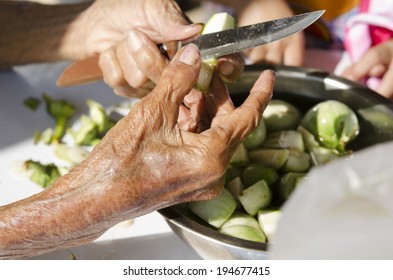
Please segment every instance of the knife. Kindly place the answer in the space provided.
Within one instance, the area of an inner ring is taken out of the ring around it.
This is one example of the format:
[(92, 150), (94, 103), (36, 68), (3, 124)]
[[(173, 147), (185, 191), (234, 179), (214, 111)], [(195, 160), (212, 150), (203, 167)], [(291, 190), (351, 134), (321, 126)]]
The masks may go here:
[[(291, 35), (304, 29), (320, 18), (325, 11), (321, 10), (265, 22), (240, 27), (223, 31), (201, 35), (196, 40), (186, 43), (193, 43), (197, 45), (200, 51), (202, 59), (206, 59), (225, 55), (238, 52), (242, 50), (273, 42)], [(82, 84), (99, 80), (103, 78), (101, 70), (98, 64), (99, 54), (89, 58), (72, 63), (62, 72), (57, 81), (57, 86), (62, 87)], [(182, 46), (181, 42), (169, 42), (163, 45), (167, 47), (168, 56), (173, 57), (174, 53)]]

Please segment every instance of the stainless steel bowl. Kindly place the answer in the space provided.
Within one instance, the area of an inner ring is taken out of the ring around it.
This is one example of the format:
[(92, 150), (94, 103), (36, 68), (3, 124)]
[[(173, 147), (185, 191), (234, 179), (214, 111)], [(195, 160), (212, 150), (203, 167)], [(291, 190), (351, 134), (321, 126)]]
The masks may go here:
[[(367, 88), (363, 86), (318, 70), (294, 67), (272, 66), (247, 66), (243, 75), (238, 83), (230, 85), (231, 96), (235, 104), (241, 104), (247, 96), (249, 91), (261, 72), (267, 68), (275, 70), (276, 78), (273, 98), (283, 99), (292, 103), (304, 111), (320, 101), (331, 99), (343, 102), (352, 108), (358, 114), (360, 125), (360, 135), (350, 144), (349, 148), (355, 151), (375, 144), (393, 140), (393, 103)], [(217, 232), (189, 211), (185, 205), (176, 205), (159, 211), (165, 218), (172, 230), (204, 259), (267, 259), (269, 255), (268, 244), (243, 240), (225, 235)]]

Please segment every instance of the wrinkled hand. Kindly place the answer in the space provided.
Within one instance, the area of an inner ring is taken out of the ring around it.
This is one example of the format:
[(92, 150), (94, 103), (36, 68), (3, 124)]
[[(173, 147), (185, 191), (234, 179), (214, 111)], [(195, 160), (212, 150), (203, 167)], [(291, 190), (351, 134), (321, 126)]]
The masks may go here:
[[(114, 127), (94, 151), (92, 157), (111, 157), (111, 169), (115, 171), (111, 179), (111, 184), (116, 186), (117, 191), (112, 195), (123, 197), (135, 197), (125, 202), (123, 211), (135, 208), (135, 203), (148, 203), (151, 210), (186, 201), (212, 198), (220, 192), (224, 183), (224, 175), (231, 156), (239, 143), (257, 127), (262, 113), (272, 95), (273, 77), (270, 71), (263, 73), (252, 89), (250, 95), (241, 107), (234, 109), (226, 88), (220, 77), (215, 76), (211, 88), (206, 95), (192, 89), (198, 76), (201, 63), (198, 50), (193, 44), (180, 50), (163, 74), (155, 89), (133, 107), (129, 114)], [(183, 117), (183, 124), (178, 122), (180, 113)], [(195, 125), (183, 125), (191, 123)]]
[[(113, 88), (118, 95), (134, 97), (142, 97), (149, 93), (157, 82), (162, 72), (169, 63), (168, 59), (158, 50), (157, 45), (169, 41), (188, 41), (201, 33), (202, 24), (191, 24), (174, 0), (155, 0), (149, 1), (139, 0), (129, 1), (107, 0), (100, 0), (94, 2), (84, 15), (86, 45), (88, 55), (100, 53), (100, 65), (106, 83)], [(244, 67), (244, 61), (240, 55), (232, 55), (220, 59), (218, 63), (218, 71), (229, 81), (237, 79), (241, 74)]]
[[(239, 108), (234, 109), (225, 86), (216, 74), (210, 91), (205, 95), (192, 90), (197, 78), (201, 65), (198, 49), (192, 44), (179, 51), (170, 64), (164, 71), (157, 85), (151, 93), (136, 104), (127, 115), (114, 126), (93, 150), (88, 157), (66, 175), (58, 178), (52, 185), (40, 193), (17, 202), (0, 207), (0, 258), (22, 258), (64, 248), (80, 245), (91, 241), (119, 222), (148, 213), (161, 208), (187, 201), (214, 198), (224, 186), (224, 175), (229, 161), (238, 144), (257, 127), (264, 109), (271, 98), (274, 78), (271, 71), (263, 72), (255, 84), (246, 100)], [(183, 115), (185, 122), (189, 121), (199, 124), (187, 129), (177, 121), (179, 114)], [(181, 106), (184, 99), (187, 107)]]
[(356, 81), (361, 81), (364, 79), (372, 77), (381, 78), (381, 83), (376, 90), (378, 93), (387, 98), (393, 100), (393, 40), (390, 40), (369, 49), (360, 60), (349, 67), (342, 73), (342, 76), (351, 80)]
[[(300, 66), (304, 63), (305, 41), (303, 32), (298, 32), (288, 37), (269, 44), (264, 45), (254, 48), (246, 53), (250, 63), (256, 64), (257, 63), (263, 63), (282, 64), (292, 66)], [(280, 0), (270, 1), (261, 0), (257, 1), (249, 1), (249, 3), (242, 11), (239, 16), (238, 22), (239, 26), (247, 25), (294, 15), (286, 1)]]

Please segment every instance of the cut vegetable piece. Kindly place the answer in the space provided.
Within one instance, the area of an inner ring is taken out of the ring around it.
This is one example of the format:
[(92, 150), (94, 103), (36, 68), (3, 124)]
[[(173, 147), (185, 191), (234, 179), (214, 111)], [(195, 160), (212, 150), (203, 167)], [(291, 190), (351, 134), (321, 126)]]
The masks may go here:
[(245, 147), (243, 143), (240, 143), (240, 144), (235, 151), (231, 159), (229, 164), (236, 167), (244, 166), (248, 164), (249, 162), (248, 150)]
[(279, 210), (262, 210), (258, 211), (258, 221), (263, 231), (267, 237), (269, 243), (273, 242), (274, 240), (274, 234), (275, 234), (278, 222), (281, 216), (281, 211)]
[(299, 124), (301, 120), (301, 114), (298, 108), (291, 104), (283, 100), (276, 99), (272, 99), (268, 105), (263, 113), (263, 118), (265, 122), (267, 131), (271, 132), (285, 130), (291, 130), (296, 128)]
[(35, 97), (28, 97), (30, 98), (26, 98), (23, 102), (24, 105), (28, 108), (33, 111), (36, 111), (39, 106), (40, 106), (41, 102), (41, 100)]
[(228, 165), (228, 167), (226, 171), (226, 176), (225, 181), (228, 182), (236, 178), (237, 177), (241, 176), (242, 172), (242, 170), (237, 167), (230, 165)]
[(248, 187), (261, 180), (263, 180), (269, 185), (273, 183), (278, 179), (278, 175), (277, 171), (273, 168), (269, 167), (268, 166), (256, 163), (249, 163), (244, 169), (242, 175), (242, 181), (245, 186)]
[(233, 197), (237, 198), (244, 189), (244, 186), (242, 182), (240, 177), (237, 177), (227, 183), (225, 187), (231, 193)]
[[(223, 12), (224, 13), (217, 13), (212, 16), (205, 24), (201, 34), (205, 34), (212, 33), (234, 28), (236, 27), (236, 21), (232, 16), (227, 13)], [(210, 85), (214, 70), (217, 64), (217, 57), (212, 58), (203, 60), (201, 69), (196, 86), (196, 87), (203, 92), (207, 91)]]
[(260, 226), (258, 221), (254, 217), (243, 212), (235, 211), (231, 216), (221, 227), (222, 228), (228, 227), (236, 225), (242, 225), (252, 227), (258, 230), (262, 230)]
[(264, 121), (262, 119), (257, 127), (243, 142), (244, 146), (249, 150), (254, 149), (260, 146), (264, 141), (266, 137), (266, 129)]
[(267, 239), (266, 240), (266, 236), (260, 229), (258, 230), (252, 227), (243, 225), (236, 225), (228, 227), (218, 229), (220, 233), (242, 239), (256, 242), (260, 242), (265, 243)]
[(311, 166), (311, 162), (310, 155), (307, 153), (302, 152), (297, 150), (290, 150), (288, 159), (285, 163), (283, 167), (283, 170), (289, 172), (305, 172), (309, 170)]
[(249, 157), (252, 162), (259, 163), (273, 168), (277, 170), (281, 168), (286, 162), (288, 159), (290, 153), (288, 149), (276, 149), (264, 148), (261, 148), (250, 151), (249, 152)]
[(86, 102), (89, 108), (89, 114), (92, 121), (97, 125), (99, 134), (107, 132), (110, 128), (111, 127), (110, 122), (107, 115), (104, 107), (99, 103), (89, 98)]
[(37, 143), (41, 142), (48, 145), (52, 142), (51, 141), (53, 133), (53, 129), (52, 128), (48, 128), (41, 132), (37, 131), (34, 134), (34, 144), (39, 144)]
[(77, 145), (81, 145), (92, 146), (92, 144), (97, 138), (98, 127), (97, 126), (90, 118), (85, 115), (82, 115), (80, 119), (81, 121), (81, 126), (77, 131), (73, 130), (68, 131), (72, 137)]
[(55, 145), (53, 150), (55, 155), (59, 158), (68, 162), (74, 165), (79, 163), (85, 159), (88, 156), (89, 152), (81, 147), (77, 146), (70, 146), (63, 144), (58, 144), (56, 145)]
[(43, 164), (37, 161), (29, 160), (24, 163), (25, 167), (26, 170), (31, 173), (30, 179), (37, 184), (44, 188), (45, 188), (51, 185), (60, 175), (59, 169), (56, 165), (52, 163), (48, 164)]
[(296, 187), (299, 182), (306, 176), (306, 173), (294, 172), (290, 172), (285, 174), (280, 178), (279, 190), (280, 196), (284, 201), (287, 200), (290, 195)]
[(46, 109), (48, 113), (55, 121), (55, 127), (51, 138), (50, 143), (60, 143), (68, 127), (67, 127), (69, 119), (74, 115), (75, 109), (73, 105), (68, 102), (64, 100), (58, 100), (52, 99), (48, 94), (43, 94), (43, 98), (46, 105)]
[(252, 216), (256, 215), (259, 210), (267, 208), (270, 204), (272, 199), (272, 195), (269, 187), (265, 181), (263, 180), (257, 182), (251, 186), (243, 190), (242, 194), (238, 198), (243, 207), (248, 214)]
[(217, 228), (221, 227), (224, 222), (232, 215), (236, 208), (237, 204), (235, 198), (231, 195), (229, 191), (224, 188), (221, 193), (217, 198), (211, 200), (195, 201), (188, 204), (189, 209), (195, 214), (209, 224)]
[(317, 166), (323, 164), (324, 164), (340, 157), (340, 153), (336, 150), (323, 147), (313, 147), (310, 153), (311, 160), (313, 165)]
[(303, 139), (305, 150), (306, 152), (310, 152), (311, 151), (313, 147), (318, 147), (320, 146), (318, 141), (317, 141), (312, 133), (302, 126), (300, 124), (297, 129), (301, 134)]
[(295, 130), (285, 130), (283, 131), (279, 131), (271, 133), (268, 134), (262, 146), (265, 147), (269, 148), (284, 149), (296, 149), (300, 151), (304, 151), (304, 146), (303, 139), (301, 133)]
[(301, 125), (314, 134), (315, 138), (325, 147), (329, 148), (336, 149), (340, 152), (343, 152), (347, 143), (354, 139), (359, 134), (359, 125), (357, 117), (353, 110), (341, 102), (333, 100), (328, 100), (318, 104), (309, 110), (302, 119)]

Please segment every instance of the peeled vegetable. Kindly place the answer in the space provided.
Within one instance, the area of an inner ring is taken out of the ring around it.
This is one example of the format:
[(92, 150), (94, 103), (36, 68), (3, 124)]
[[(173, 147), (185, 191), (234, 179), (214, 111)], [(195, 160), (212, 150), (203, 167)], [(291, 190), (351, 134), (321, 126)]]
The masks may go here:
[(277, 99), (272, 99), (263, 113), (263, 118), (266, 125), (267, 130), (270, 132), (284, 130), (289, 130), (296, 129), (300, 121), (301, 117), (301, 112), (294, 106), (286, 101)]
[[(201, 34), (207, 34), (221, 31), (234, 28), (236, 27), (236, 21), (232, 16), (227, 13), (223, 12), (224, 13), (217, 13), (212, 16), (205, 24)], [(217, 64), (217, 57), (207, 59), (203, 60), (199, 77), (197, 82), (196, 87), (203, 92), (206, 92), (210, 86), (210, 85), (214, 70)]]
[(355, 138), (359, 133), (359, 123), (356, 115), (346, 104), (333, 100), (330, 100), (319, 103), (308, 111), (302, 120), (301, 125), (312, 133), (315, 137), (317, 141), (327, 148), (337, 149), (338, 151), (343, 152), (347, 143)]

